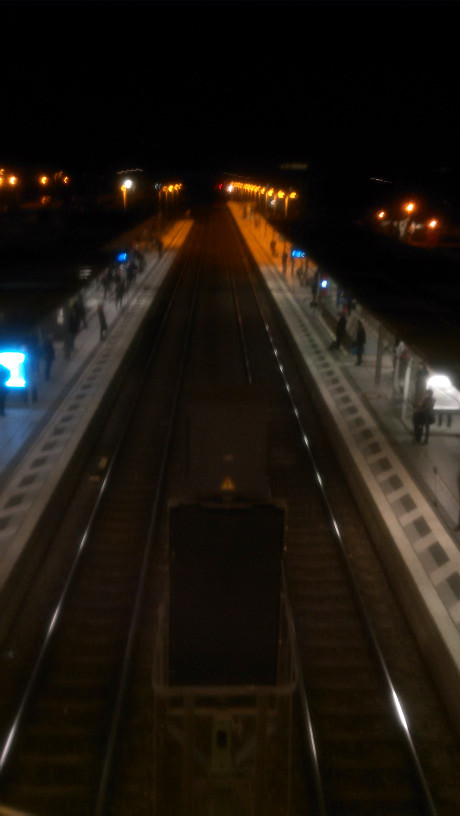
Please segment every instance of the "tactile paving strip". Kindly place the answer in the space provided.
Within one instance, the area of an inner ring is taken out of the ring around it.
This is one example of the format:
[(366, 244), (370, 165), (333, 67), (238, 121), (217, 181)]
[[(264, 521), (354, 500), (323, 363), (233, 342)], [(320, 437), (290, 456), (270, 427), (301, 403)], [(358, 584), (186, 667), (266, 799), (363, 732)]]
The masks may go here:
[[(324, 345), (315, 330), (306, 307), (289, 290), (273, 267), (266, 264), (266, 252), (262, 248), (258, 258), (254, 239), (248, 233), (248, 243), (270, 290), (278, 305), (302, 355), (329, 405), (339, 426), (345, 431), (344, 438), (352, 455), (360, 458), (359, 467), (365, 466), (367, 481), (373, 480), (371, 491), (379, 506), (386, 505), (385, 515), (389, 513), (400, 526), (404, 539), (417, 557), (429, 581), (448, 613), (458, 633), (460, 634), (460, 554), (448, 531), (444, 527), (406, 470), (395, 456), (390, 446), (361, 399), (324, 349)], [(245, 236), (245, 224), (238, 222), (241, 231)]]
[[(84, 433), (90, 416), (94, 414), (118, 368), (119, 363), (135, 335), (173, 259), (173, 252), (169, 262), (164, 264), (160, 276), (156, 270), (154, 277), (148, 272), (125, 306), (123, 312), (78, 380), (20, 464), (0, 495), (0, 578), (3, 585), (8, 574), (9, 544), (20, 536), (24, 525), (29, 529), (34, 517), (38, 518)], [(188, 223), (186, 231), (191, 227)]]

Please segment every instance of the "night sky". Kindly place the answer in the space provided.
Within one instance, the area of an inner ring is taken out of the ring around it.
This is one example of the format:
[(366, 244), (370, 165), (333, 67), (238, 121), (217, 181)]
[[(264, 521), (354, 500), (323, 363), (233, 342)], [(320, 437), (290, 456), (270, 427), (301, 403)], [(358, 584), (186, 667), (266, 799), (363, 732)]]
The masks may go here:
[(191, 169), (244, 174), (290, 162), (326, 163), (335, 168), (363, 168), (371, 175), (450, 173), (458, 168), (460, 137), (459, 116), (458, 3), (388, 2), (250, 2), (202, 2), (171, 0), (164, 2), (49, 2), (17, 0), (0, 4), (4, 45), (8, 39), (10, 50), (2, 49), (1, 163), (62, 166), (66, 171), (139, 167), (178, 174)]

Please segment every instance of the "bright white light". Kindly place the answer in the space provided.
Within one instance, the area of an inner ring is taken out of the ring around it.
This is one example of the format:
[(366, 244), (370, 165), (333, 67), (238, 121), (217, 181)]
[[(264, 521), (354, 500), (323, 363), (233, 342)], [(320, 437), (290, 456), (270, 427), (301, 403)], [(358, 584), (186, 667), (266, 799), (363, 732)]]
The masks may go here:
[(233, 184), (229, 184), (227, 188), (227, 190), (229, 193), (233, 192), (234, 188)]
[(438, 388), (436, 389), (450, 388), (452, 384), (449, 378), (445, 375), (436, 374), (430, 377), (427, 382), (427, 387), (430, 388)]
[(14, 351), (4, 351), (0, 353), (0, 364), (10, 370), (11, 377), (7, 380), (6, 385), (11, 388), (23, 388), (26, 384), (22, 369), (22, 365), (25, 359), (25, 353)]
[(408, 731), (408, 724), (402, 707), (398, 697), (394, 689), (392, 689), (392, 694), (395, 707), (400, 720), (407, 733)]

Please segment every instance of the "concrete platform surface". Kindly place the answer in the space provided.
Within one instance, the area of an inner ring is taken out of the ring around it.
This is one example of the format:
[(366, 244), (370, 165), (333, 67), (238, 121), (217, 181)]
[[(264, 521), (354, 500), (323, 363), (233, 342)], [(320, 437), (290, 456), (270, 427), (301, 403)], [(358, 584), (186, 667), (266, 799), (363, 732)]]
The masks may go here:
[[(283, 247), (289, 255), (290, 246), (259, 216), (251, 219), (243, 203), (229, 202), (228, 206), (287, 324), (299, 351), (316, 383), (322, 409), (326, 411), (331, 433), (336, 443), (340, 459), (367, 523), (376, 540), (395, 589), (442, 690), (451, 713), (460, 731), (460, 560), (458, 522), (458, 476), (460, 468), (459, 434), (452, 429), (434, 427), (427, 445), (415, 444), (411, 427), (403, 419), (394, 398), (392, 354), (384, 359), (381, 383), (375, 386), (374, 373), (376, 339), (370, 326), (364, 363), (357, 367), (355, 357), (347, 351), (329, 349), (333, 335), (319, 310), (311, 307), (311, 291), (282, 264)], [(276, 236), (277, 256), (273, 256), (271, 242)]]

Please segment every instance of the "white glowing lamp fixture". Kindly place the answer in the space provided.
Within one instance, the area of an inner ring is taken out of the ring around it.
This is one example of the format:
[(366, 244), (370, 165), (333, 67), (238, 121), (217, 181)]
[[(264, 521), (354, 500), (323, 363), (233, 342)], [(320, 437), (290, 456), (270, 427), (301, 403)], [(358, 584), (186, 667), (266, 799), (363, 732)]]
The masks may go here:
[(442, 390), (448, 389), (452, 388), (452, 384), (448, 376), (440, 374), (437, 374), (430, 377), (427, 382), (427, 388)]
[(26, 385), (26, 381), (23, 370), (23, 366), (25, 359), (25, 355), (23, 352), (13, 351), (4, 351), (0, 353), (0, 364), (10, 370), (10, 377), (6, 383), (7, 387), (14, 388), (24, 388)]

